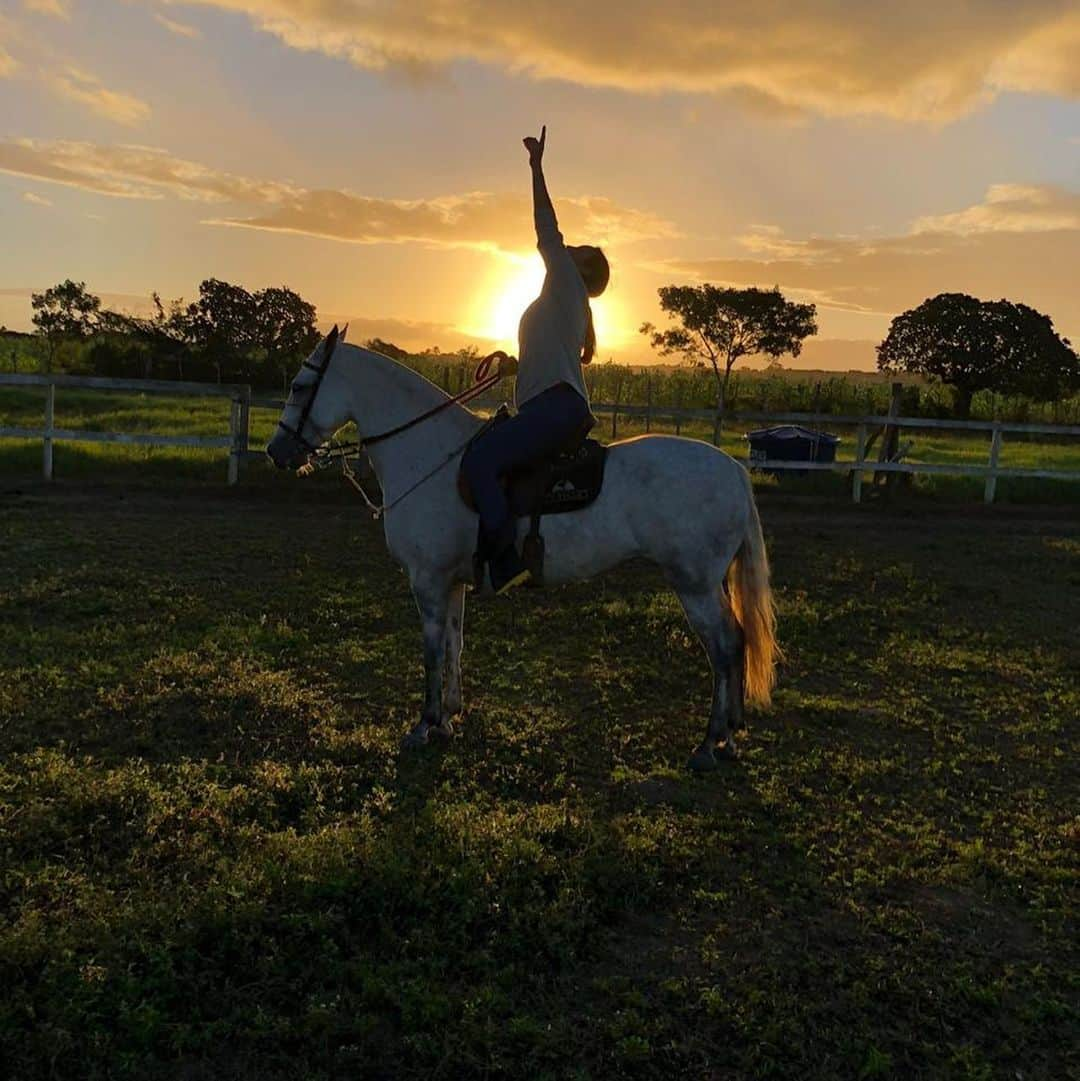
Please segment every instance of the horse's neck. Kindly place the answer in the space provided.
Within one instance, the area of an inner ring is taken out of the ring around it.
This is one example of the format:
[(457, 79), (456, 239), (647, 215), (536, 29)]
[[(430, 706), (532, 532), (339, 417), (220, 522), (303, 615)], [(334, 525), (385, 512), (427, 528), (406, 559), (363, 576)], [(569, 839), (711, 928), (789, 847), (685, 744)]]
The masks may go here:
[[(450, 396), (421, 375), (391, 359), (368, 350), (352, 347), (357, 355), (350, 357), (346, 370), (351, 389), (353, 419), (362, 438), (369, 438), (408, 422), (447, 400)], [(439, 461), (474, 434), (482, 421), (461, 405), (452, 404), (433, 416), (370, 448), (369, 456), (386, 500), (392, 499), (398, 489), (437, 465)]]

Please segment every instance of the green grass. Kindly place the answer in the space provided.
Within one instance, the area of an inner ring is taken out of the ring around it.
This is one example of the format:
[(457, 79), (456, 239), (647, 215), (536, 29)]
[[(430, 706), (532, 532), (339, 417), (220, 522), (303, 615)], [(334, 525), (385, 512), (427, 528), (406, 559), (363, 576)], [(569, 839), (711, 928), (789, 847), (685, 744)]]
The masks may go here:
[[(221, 436), (228, 433), (229, 404), (228, 400), (77, 391), (61, 388), (57, 395), (56, 426), (78, 430)], [(54, 468), (57, 478), (157, 483), (173, 478), (219, 486), (226, 475), (226, 451), (63, 442), (54, 446)], [(915, 441), (907, 460), (941, 464), (982, 465), (988, 460), (989, 444), (987, 433), (967, 434), (905, 429), (901, 439)], [(1055, 439), (1006, 435), (999, 460), (1002, 466), (1080, 471), (1080, 438)], [(996, 496), (1000, 502), (1041, 503), (1071, 503), (1080, 498), (1080, 482), (1021, 478), (1001, 478)], [(932, 475), (914, 477), (910, 491), (914, 497), (963, 502), (982, 501), (983, 479)], [(0, 389), (0, 426), (40, 427), (44, 412), (43, 391)], [(41, 472), (41, 440), (0, 440), (0, 477), (26, 478)], [(780, 482), (785, 490), (846, 498), (850, 483), (844, 475), (787, 476)], [(273, 410), (256, 408), (251, 411), (250, 447), (261, 448), (272, 434), (279, 414)], [(724, 431), (721, 446), (736, 457), (746, 457), (745, 424), (731, 424)], [(853, 458), (856, 432), (843, 426), (824, 426), (842, 438), (837, 458)], [(624, 438), (645, 432), (643, 419), (620, 417), (617, 423), (617, 437)], [(691, 422), (678, 427), (682, 435), (711, 440), (711, 422)], [(247, 470), (245, 484), (265, 485), (268, 473), (257, 465)], [(612, 418), (601, 415), (596, 431), (598, 438), (610, 439)], [(652, 424), (652, 431), (676, 432), (676, 424), (660, 417)], [(762, 483), (776, 483), (762, 476)]]
[(1074, 518), (960, 517), (938, 511), (794, 513), (770, 490), (762, 494), (787, 656), (774, 709), (754, 717), (741, 760), (703, 778), (682, 767), (703, 726), (709, 689), (704, 660), (673, 598), (652, 568), (635, 564), (596, 582), (470, 606), (466, 618), (466, 715), (450, 747), (402, 756), (397, 742), (420, 712), (420, 632), (402, 573), (387, 560), (380, 531), (339, 493), (283, 478), (264, 493), (65, 486), (5, 497), (0, 522), (0, 852), (0, 1074), (16, 1078), (787, 1078), (890, 1077), (1063, 1079), (1079, 1069), (1076, 916), (1079, 531)]

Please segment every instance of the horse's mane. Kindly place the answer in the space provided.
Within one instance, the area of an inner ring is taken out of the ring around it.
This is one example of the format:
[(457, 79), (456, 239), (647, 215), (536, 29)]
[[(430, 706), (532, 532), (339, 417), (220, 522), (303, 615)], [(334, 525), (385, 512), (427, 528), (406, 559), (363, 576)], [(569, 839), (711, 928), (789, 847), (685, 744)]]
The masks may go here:
[[(351, 365), (377, 364), (390, 372), (393, 379), (400, 386), (406, 388), (411, 395), (415, 394), (417, 411), (423, 411), (449, 399), (452, 395), (420, 372), (401, 361), (372, 349), (343, 342), (342, 348), (354, 353), (347, 361)], [(451, 406), (441, 414), (482, 423), (483, 418), (461, 403)]]

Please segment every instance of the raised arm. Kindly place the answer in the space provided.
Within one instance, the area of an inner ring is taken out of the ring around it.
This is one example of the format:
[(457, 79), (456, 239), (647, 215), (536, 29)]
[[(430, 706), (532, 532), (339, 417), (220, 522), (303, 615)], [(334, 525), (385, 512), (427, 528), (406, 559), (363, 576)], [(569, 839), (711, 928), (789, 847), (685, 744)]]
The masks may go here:
[(551, 200), (547, 189), (542, 167), (542, 160), (546, 139), (546, 124), (542, 129), (540, 138), (527, 137), (522, 141), (529, 153), (529, 159), (532, 175), (534, 217), (539, 249), (545, 256), (552, 247), (561, 247), (563, 242)]

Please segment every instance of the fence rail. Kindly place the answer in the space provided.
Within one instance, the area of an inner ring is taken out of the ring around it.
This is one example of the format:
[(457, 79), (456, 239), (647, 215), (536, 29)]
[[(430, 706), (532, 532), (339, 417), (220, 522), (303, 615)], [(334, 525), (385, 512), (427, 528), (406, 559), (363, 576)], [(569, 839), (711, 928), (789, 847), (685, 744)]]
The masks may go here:
[[(133, 445), (229, 449), (227, 481), (234, 486), (239, 478), (240, 464), (248, 455), (248, 438), (251, 390), (247, 384), (212, 384), (178, 381), (121, 379), (44, 374), (0, 373), (0, 387), (45, 387), (46, 393), (43, 428), (0, 427), (0, 438), (41, 438), (43, 442), (42, 474), (45, 480), (53, 479), (53, 444), (58, 441), (109, 443)], [(55, 428), (55, 402), (57, 388), (121, 391), (166, 395), (229, 398), (232, 402), (228, 434), (221, 436), (187, 436), (156, 433), (123, 433), (62, 429)]]
[[(53, 444), (57, 441), (107, 442), (139, 445), (229, 449), (228, 484), (236, 484), (242, 461), (263, 457), (261, 451), (249, 450), (250, 409), (255, 408), (280, 410), (285, 403), (279, 398), (254, 396), (247, 384), (215, 384), (154, 380), (134, 380), (56, 375), (0, 373), (0, 386), (39, 386), (47, 388), (43, 428), (0, 427), (0, 437), (43, 439), (43, 475), (50, 480), (53, 474)], [(725, 412), (724, 423), (811, 424), (855, 428), (855, 457), (831, 462), (767, 461), (766, 469), (849, 473), (854, 501), (860, 502), (864, 474), (941, 474), (978, 477), (985, 479), (984, 501), (993, 502), (999, 476), (1080, 481), (1080, 471), (1009, 467), (998, 464), (1005, 434), (1039, 434), (1060, 437), (1080, 437), (1080, 425), (949, 420), (882, 415), (840, 415), (816, 413)], [(54, 424), (56, 388), (73, 388), (189, 396), (230, 398), (232, 404), (227, 436), (184, 436), (150, 433), (116, 433), (59, 429)], [(866, 455), (870, 430), (892, 428), (990, 432), (987, 463), (978, 465), (873, 460)], [(679, 428), (683, 421), (716, 421), (716, 410), (657, 407), (651, 401), (646, 404), (592, 402), (593, 413), (611, 417), (611, 436), (616, 439), (618, 418), (644, 418), (649, 431), (653, 420), (669, 419)], [(499, 399), (474, 399), (473, 408), (493, 408)], [(741, 459), (746, 466), (754, 467), (763, 464)]]

